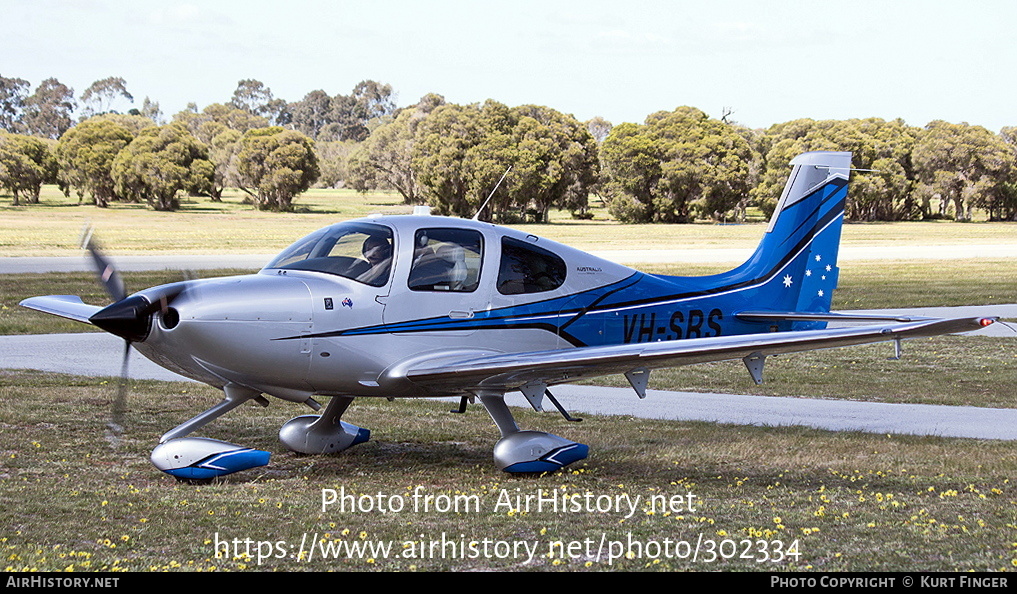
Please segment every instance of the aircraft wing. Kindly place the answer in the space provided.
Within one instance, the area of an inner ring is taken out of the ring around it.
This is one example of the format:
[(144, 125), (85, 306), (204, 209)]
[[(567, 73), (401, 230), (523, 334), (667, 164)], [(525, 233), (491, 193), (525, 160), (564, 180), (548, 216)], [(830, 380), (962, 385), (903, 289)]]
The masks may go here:
[(591, 377), (625, 373), (639, 394), (644, 389), (648, 370), (724, 360), (743, 359), (756, 379), (750, 361), (758, 361), (761, 379), (762, 360), (765, 356), (837, 347), (924, 337), (977, 330), (994, 322), (997, 318), (958, 318), (882, 324), (847, 328), (739, 335), (544, 351), (433, 359), (431, 363), (418, 364), (404, 371), (405, 378), (424, 388), (437, 391), (478, 390), (542, 392), (544, 387)]
[(23, 300), (20, 304), (25, 307), (81, 322), (88, 323), (90, 317), (103, 308), (99, 306), (90, 305), (83, 303), (80, 297), (71, 295), (53, 295), (49, 296), (34, 297)]

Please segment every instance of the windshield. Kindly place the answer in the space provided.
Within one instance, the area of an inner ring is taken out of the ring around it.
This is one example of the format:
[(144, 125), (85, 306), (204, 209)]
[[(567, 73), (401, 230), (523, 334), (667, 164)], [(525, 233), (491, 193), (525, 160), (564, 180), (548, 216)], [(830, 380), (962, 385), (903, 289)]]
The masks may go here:
[(337, 275), (373, 286), (382, 286), (388, 282), (392, 261), (393, 247), (392, 231), (386, 226), (364, 223), (340, 223), (319, 230), (299, 240), (283, 251), (267, 265), (264, 269), (289, 269), (315, 271)]

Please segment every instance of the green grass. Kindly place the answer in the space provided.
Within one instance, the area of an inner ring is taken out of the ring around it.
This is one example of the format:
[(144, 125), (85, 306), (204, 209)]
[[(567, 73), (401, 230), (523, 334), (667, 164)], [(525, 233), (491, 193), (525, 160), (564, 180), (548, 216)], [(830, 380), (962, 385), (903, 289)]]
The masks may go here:
[[(1014, 506), (1017, 502), (1017, 444), (1010, 442), (860, 434), (587, 416), (584, 424), (567, 424), (555, 415), (519, 412), (520, 425), (559, 433), (591, 445), (591, 457), (563, 472), (541, 477), (516, 477), (496, 471), (489, 455), (497, 432), (479, 406), (462, 415), (447, 414), (449, 403), (357, 400), (347, 420), (374, 430), (371, 441), (338, 455), (302, 457), (282, 450), (275, 437), (277, 426), (302, 409), (285, 404), (236, 410), (205, 430), (207, 435), (273, 451), (272, 464), (205, 485), (181, 484), (153, 470), (146, 457), (163, 430), (218, 400), (214, 390), (193, 384), (134, 382), (129, 393), (125, 432), (114, 443), (104, 439), (113, 387), (103, 380), (34, 373), (0, 373), (0, 514), (5, 528), (0, 542), (6, 571), (290, 570), (445, 571), (505, 570), (988, 571), (1017, 570)], [(443, 532), (448, 538), (533, 543), (541, 553), (529, 564), (514, 554), (502, 559), (317, 558), (302, 562), (290, 557), (304, 537), (325, 542), (391, 542), (400, 556), (405, 542), (440, 541)], [(599, 497), (676, 497), (696, 508), (652, 513), (640, 504), (636, 513), (513, 511), (496, 507), (501, 495), (533, 495), (539, 490)], [(594, 556), (601, 538), (615, 543), (722, 542), (740, 555), (710, 561), (704, 547), (696, 560), (664, 557), (652, 549), (614, 559)], [(322, 488), (393, 500), (401, 497), (407, 508), (395, 513), (322, 510)], [(412, 511), (412, 492), (437, 496), (474, 495), (479, 509), (454, 513)], [(252, 557), (215, 555), (215, 542), (252, 539)], [(580, 553), (590, 539), (594, 555), (546, 556), (553, 541), (576, 542)], [(756, 561), (778, 541), (799, 554), (777, 562)], [(286, 557), (257, 559), (257, 541), (271, 542), (273, 556), (284, 542)], [(751, 544), (745, 559), (743, 540)]]
[[(40, 205), (13, 207), (6, 203), (0, 204), (0, 256), (63, 256), (79, 254), (77, 240), (85, 223), (92, 223), (107, 249), (113, 254), (135, 254), (155, 252), (188, 253), (274, 253), (314, 230), (331, 223), (376, 213), (407, 213), (412, 210), (393, 192), (358, 193), (352, 190), (313, 189), (297, 198), (295, 213), (260, 212), (244, 202), (244, 193), (227, 190), (221, 203), (204, 198), (186, 198), (178, 212), (156, 212), (141, 204), (114, 203), (105, 210), (64, 197), (55, 186), (44, 186)], [(766, 229), (762, 222), (739, 225), (694, 224), (690, 225), (626, 225), (610, 220), (604, 207), (593, 208), (594, 220), (576, 221), (564, 212), (553, 212), (550, 224), (519, 226), (529, 232), (582, 249), (641, 249), (750, 248), (756, 246)], [(844, 227), (842, 244), (873, 246), (903, 244), (1017, 244), (1017, 223), (958, 223), (935, 221), (902, 223), (850, 224)]]
[(225, 193), (223, 202), (215, 203), (205, 198), (187, 199), (178, 212), (156, 212), (141, 204), (112, 203), (106, 210), (67, 199), (52, 186), (47, 186), (42, 196), (42, 204), (20, 207), (0, 206), (0, 256), (75, 256), (80, 254), (79, 239), (83, 226), (92, 224), (104, 246), (113, 254), (174, 253), (275, 253), (306, 234), (334, 222), (379, 213), (409, 213), (410, 207), (402, 205), (398, 195), (387, 193), (360, 194), (351, 190), (312, 190), (298, 198), (295, 212), (287, 213), (262, 212), (243, 202), (243, 195), (235, 191)]

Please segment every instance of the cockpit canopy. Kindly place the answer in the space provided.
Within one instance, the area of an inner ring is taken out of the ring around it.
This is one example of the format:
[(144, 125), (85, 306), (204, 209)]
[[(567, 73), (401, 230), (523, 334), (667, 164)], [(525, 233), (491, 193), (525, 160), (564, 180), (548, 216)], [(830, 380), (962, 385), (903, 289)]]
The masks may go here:
[[(367, 221), (349, 221), (325, 227), (297, 241), (272, 260), (265, 268), (312, 271), (336, 275), (375, 287), (389, 284), (396, 244), (394, 233), (400, 234), (402, 257), (409, 260), (408, 271), (403, 271), (405, 288), (418, 292), (451, 292), (470, 293), (477, 290), (485, 276), (489, 278), (490, 288), (503, 295), (513, 295), (548, 292), (560, 288), (567, 279), (566, 262), (554, 252), (534, 244), (536, 237), (514, 238), (504, 235), (500, 237), (465, 224), (450, 224), (444, 218), (421, 218), (418, 226), (402, 224), (394, 227)], [(484, 271), (485, 251), (496, 250), (497, 268)]]
[(391, 270), (393, 251), (393, 238), (391, 229), (387, 226), (360, 222), (346, 222), (325, 227), (299, 240), (283, 251), (264, 268), (271, 269), (303, 270), (329, 273), (377, 287), (385, 285), (388, 281)]

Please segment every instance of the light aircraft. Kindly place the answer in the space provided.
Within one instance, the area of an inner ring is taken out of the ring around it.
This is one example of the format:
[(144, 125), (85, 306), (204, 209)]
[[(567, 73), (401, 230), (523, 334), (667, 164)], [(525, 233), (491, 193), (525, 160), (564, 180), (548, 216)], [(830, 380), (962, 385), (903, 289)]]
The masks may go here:
[[(306, 454), (335, 453), (367, 440), (370, 432), (340, 420), (355, 398), (461, 397), (460, 411), (478, 398), (502, 433), (493, 455), (500, 469), (515, 473), (555, 471), (588, 455), (588, 446), (545, 432), (520, 430), (504, 400), (505, 393), (520, 391), (537, 411), (547, 399), (570, 418), (548, 389), (561, 383), (610, 374), (624, 374), (638, 396), (643, 398), (652, 369), (741, 358), (754, 382), (761, 383), (765, 358), (777, 354), (884, 341), (905, 339), (972, 330), (991, 324), (996, 318), (941, 319), (867, 316), (830, 313), (831, 298), (838, 279), (837, 257), (851, 163), (850, 152), (811, 152), (792, 159), (792, 171), (760, 245), (745, 263), (725, 273), (699, 277), (649, 275), (527, 233), (482, 222), (425, 215), (379, 216), (333, 224), (304, 237), (280, 253), (257, 274), (187, 281), (155, 287), (128, 296), (111, 264), (95, 249), (90, 250), (114, 303), (106, 307), (85, 304), (76, 296), (34, 297), (21, 302), (26, 307), (88, 323), (119, 336), (149, 359), (172, 371), (223, 390), (223, 401), (164, 434), (151, 459), (160, 470), (183, 479), (208, 479), (268, 463), (269, 453), (215, 440), (186, 436), (248, 400), (267, 405), (264, 394), (319, 410), (319, 400), (330, 399), (322, 414), (296, 416), (282, 426), (278, 437), (289, 450)], [(868, 324), (828, 330), (827, 322), (846, 320)]]

